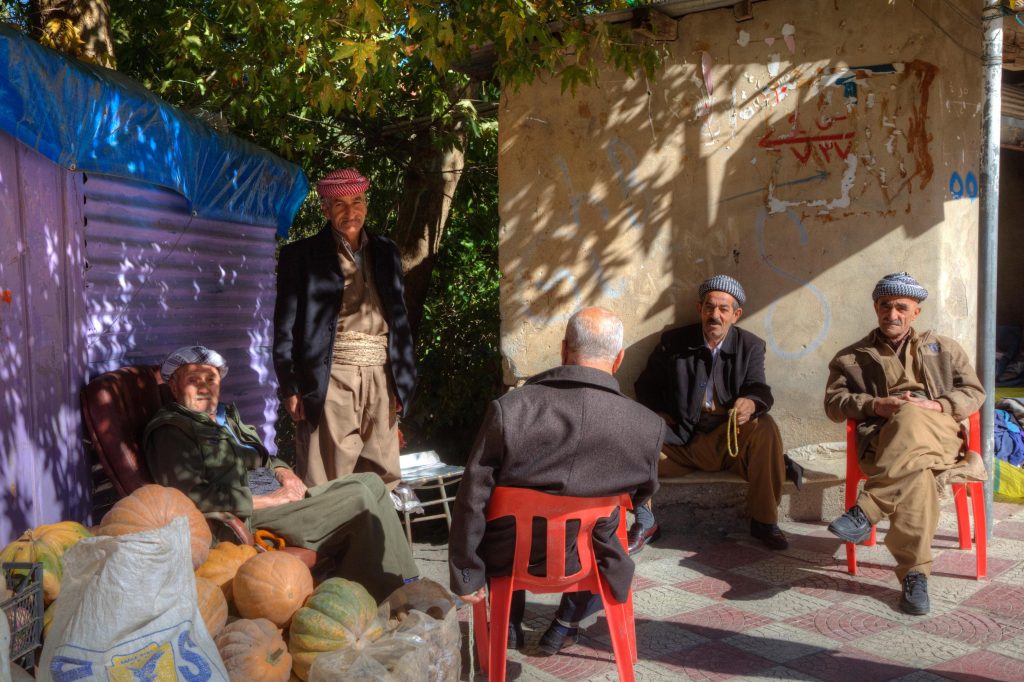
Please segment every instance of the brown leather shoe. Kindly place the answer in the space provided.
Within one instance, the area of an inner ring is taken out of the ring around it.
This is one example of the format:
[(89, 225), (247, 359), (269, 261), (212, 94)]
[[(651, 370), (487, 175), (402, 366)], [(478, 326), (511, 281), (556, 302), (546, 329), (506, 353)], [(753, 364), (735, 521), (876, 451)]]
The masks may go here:
[(660, 526), (656, 523), (650, 528), (645, 530), (639, 523), (634, 523), (630, 528), (627, 535), (628, 547), (628, 554), (631, 556), (640, 552), (646, 544), (660, 537)]

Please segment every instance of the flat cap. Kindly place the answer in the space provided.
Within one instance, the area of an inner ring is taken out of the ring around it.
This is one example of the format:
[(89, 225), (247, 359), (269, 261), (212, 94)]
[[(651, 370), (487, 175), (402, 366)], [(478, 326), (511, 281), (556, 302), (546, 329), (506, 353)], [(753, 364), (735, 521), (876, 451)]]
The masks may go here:
[(738, 281), (727, 275), (719, 274), (706, 279), (700, 286), (698, 290), (699, 299), (703, 300), (706, 294), (710, 291), (720, 291), (731, 295), (737, 302), (738, 306), (742, 307), (745, 302), (745, 293), (743, 288)]
[(919, 302), (925, 300), (928, 295), (927, 290), (907, 272), (890, 273), (878, 281), (872, 293), (873, 302), (883, 297), (897, 297), (912, 298)]
[(168, 381), (173, 374), (179, 367), (190, 364), (204, 364), (214, 366), (219, 370), (221, 378), (226, 377), (228, 370), (227, 362), (218, 352), (203, 346), (187, 346), (179, 348), (170, 354), (161, 365), (160, 374), (164, 381)]

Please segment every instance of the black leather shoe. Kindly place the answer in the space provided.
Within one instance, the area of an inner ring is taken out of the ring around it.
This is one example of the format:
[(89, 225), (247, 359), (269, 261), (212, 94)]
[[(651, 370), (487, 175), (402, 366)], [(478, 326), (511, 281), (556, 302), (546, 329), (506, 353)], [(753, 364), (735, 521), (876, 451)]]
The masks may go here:
[(755, 538), (760, 540), (764, 545), (773, 550), (785, 550), (789, 546), (787, 538), (777, 524), (772, 524), (764, 523), (751, 519), (750, 530), (750, 534)]
[(508, 631), (507, 649), (522, 649), (525, 643), (525, 636), (521, 624), (513, 623), (509, 622)]
[(639, 523), (633, 523), (628, 532), (627, 538), (628, 544), (628, 554), (632, 556), (640, 552), (646, 544), (660, 537), (660, 526), (656, 523), (650, 528), (645, 530)]
[(847, 512), (833, 521), (828, 527), (829, 531), (844, 541), (859, 544), (870, 536), (872, 525), (859, 506), (854, 505)]
[(580, 636), (578, 628), (567, 627), (562, 625), (555, 619), (542, 636), (539, 642), (539, 648), (542, 653), (548, 655), (555, 655), (561, 650), (579, 642)]
[(927, 576), (919, 572), (911, 571), (904, 577), (902, 585), (902, 592), (899, 604), (900, 610), (911, 615), (926, 615), (930, 609), (930, 603), (927, 585)]

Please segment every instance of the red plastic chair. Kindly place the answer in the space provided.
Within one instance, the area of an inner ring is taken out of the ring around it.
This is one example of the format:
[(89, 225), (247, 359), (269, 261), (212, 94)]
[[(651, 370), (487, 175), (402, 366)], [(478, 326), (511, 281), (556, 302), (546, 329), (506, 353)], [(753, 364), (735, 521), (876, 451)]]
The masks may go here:
[[(969, 550), (972, 546), (970, 522), (967, 499), (968, 491), (971, 497), (974, 519), (975, 541), (977, 550), (976, 565), (976, 579), (985, 578), (987, 571), (986, 531), (986, 521), (984, 501), (984, 484), (980, 482), (953, 483), (954, 499), (957, 513), (960, 548)], [(857, 421), (850, 419), (847, 423), (847, 474), (845, 490), (846, 510), (856, 504), (859, 482), (868, 478), (860, 469), (856, 436)], [(980, 414), (976, 412), (970, 415), (968, 432), (969, 449), (981, 453), (980, 437)], [(857, 575), (856, 544), (846, 542), (846, 548), (848, 571), (851, 575)], [(870, 537), (861, 544), (873, 547), (876, 543), (876, 528), (872, 526)]]
[[(485, 514), (488, 521), (504, 517), (514, 517), (517, 531), (512, 576), (490, 578), (490, 637), (486, 602), (482, 601), (474, 605), (474, 630), (481, 669), (492, 682), (504, 682), (510, 605), (513, 591), (523, 589), (536, 593), (560, 593), (586, 590), (601, 595), (608, 623), (620, 681), (634, 681), (633, 665), (638, 661), (631, 591), (625, 602), (618, 602), (598, 570), (592, 543), (592, 530), (598, 519), (607, 518), (619, 508), (619, 526), (617, 534), (622, 545), (626, 546), (626, 511), (633, 506), (628, 495), (588, 498), (560, 496), (522, 488), (496, 487)], [(532, 521), (536, 516), (547, 520), (546, 555), (546, 576), (535, 576), (528, 573), (532, 535)], [(577, 545), (581, 569), (574, 574), (565, 575), (566, 522), (572, 519), (580, 522)]]

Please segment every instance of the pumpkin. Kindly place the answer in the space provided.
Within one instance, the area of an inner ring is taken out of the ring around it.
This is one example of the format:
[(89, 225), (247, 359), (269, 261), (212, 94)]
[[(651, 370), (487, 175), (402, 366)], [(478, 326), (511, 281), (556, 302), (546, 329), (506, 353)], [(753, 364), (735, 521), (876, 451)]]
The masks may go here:
[(230, 682), (288, 682), (291, 676), (292, 660), (279, 628), (266, 618), (238, 620), (226, 626), (215, 639), (215, 643), (227, 670)]
[(257, 554), (256, 550), (253, 546), (235, 544), (228, 542), (221, 542), (211, 549), (207, 559), (196, 571), (196, 575), (212, 581), (220, 587), (229, 605), (233, 602), (232, 587), (232, 582), (239, 568), (243, 563)]
[[(63, 553), (80, 540), (91, 535), (84, 526), (75, 522), (67, 521), (54, 524), (42, 525), (26, 531), (19, 538), (8, 545), (0, 552), (0, 562), (6, 563), (17, 562), (31, 563), (38, 562), (43, 565), (43, 595), (45, 604), (51, 604), (60, 593), (60, 584), (63, 577)], [(14, 571), (15, 575), (24, 571)]]
[(270, 551), (257, 554), (240, 566), (232, 583), (232, 590), (236, 609), (243, 618), (266, 618), (279, 627), (286, 627), (293, 615), (302, 605), (313, 591), (313, 579), (310, 571), (302, 561), (293, 555), (280, 551)]
[(340, 578), (331, 578), (320, 584), (304, 606), (295, 613), (289, 632), (289, 646), (293, 659), (293, 670), (303, 680), (307, 680), (310, 667), (317, 656), (325, 652), (351, 647), (360, 647), (379, 638), (384, 632), (384, 625), (378, 617), (377, 603), (364, 587), (357, 583)]
[(210, 635), (214, 637), (224, 628), (228, 615), (228, 608), (226, 599), (220, 587), (211, 580), (197, 576), (195, 579), (198, 605), (200, 613)]
[(99, 534), (117, 536), (161, 528), (178, 516), (185, 516), (189, 523), (193, 569), (203, 564), (209, 553), (212, 535), (204, 517), (192, 501), (178, 489), (150, 484), (136, 489), (132, 494), (118, 501), (101, 520)]

